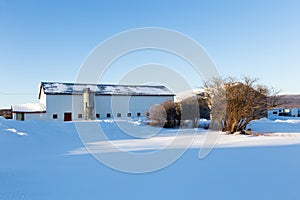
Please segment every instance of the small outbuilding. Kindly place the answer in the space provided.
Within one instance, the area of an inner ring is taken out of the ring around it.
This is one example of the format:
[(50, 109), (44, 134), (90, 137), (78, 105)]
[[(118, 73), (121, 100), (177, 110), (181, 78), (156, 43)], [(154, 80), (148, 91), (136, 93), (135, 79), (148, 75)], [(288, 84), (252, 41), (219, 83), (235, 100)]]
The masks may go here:
[(31, 120), (37, 120), (42, 119), (46, 112), (46, 109), (44, 104), (40, 103), (26, 103), (28, 104), (14, 105), (12, 107), (12, 113), (13, 119), (20, 120), (18, 121)]

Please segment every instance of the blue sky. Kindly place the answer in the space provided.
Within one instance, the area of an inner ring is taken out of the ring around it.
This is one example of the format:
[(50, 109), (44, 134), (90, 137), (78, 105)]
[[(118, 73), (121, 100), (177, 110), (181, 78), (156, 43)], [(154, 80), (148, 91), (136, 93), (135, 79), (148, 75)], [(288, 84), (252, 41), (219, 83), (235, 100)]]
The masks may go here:
[[(181, 32), (191, 37), (204, 47), (222, 76), (232, 76), (239, 77), (246, 75), (259, 78), (260, 82), (280, 89), (282, 93), (299, 94), (300, 79), (298, 77), (300, 62), (299, 56), (300, 50), (300, 1), (280, 1), (274, 0), (258, 1), (240, 1), (236, 0), (212, 1), (158, 1), (154, 0), (148, 1), (112, 1), (108, 0), (96, 1), (54, 1), (27, 1), (0, 0), (0, 108), (8, 107), (12, 104), (16, 104), (37, 101), (38, 85), (40, 81), (60, 81), (71, 82), (75, 81), (80, 66), (93, 48), (109, 37), (125, 30), (144, 27), (159, 27), (171, 29)], [(201, 84), (203, 80), (193, 80), (192, 72), (184, 69), (186, 77), (191, 79), (192, 85), (196, 87)], [(119, 73), (111, 73), (104, 82), (117, 82)], [(142, 56), (136, 55), (140, 63), (152, 61), (147, 57), (144, 61)], [(157, 61), (171, 57), (167, 56), (163, 58), (154, 53), (152, 57)]]

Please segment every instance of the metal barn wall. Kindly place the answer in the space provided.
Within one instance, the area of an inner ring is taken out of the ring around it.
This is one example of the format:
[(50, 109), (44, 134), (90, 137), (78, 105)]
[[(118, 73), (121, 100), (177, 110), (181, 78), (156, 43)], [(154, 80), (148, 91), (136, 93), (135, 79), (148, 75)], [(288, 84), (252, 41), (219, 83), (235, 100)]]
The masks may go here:
[(46, 113), (25, 113), (25, 117), (24, 115), (25, 120), (42, 120), (46, 118)]
[[(46, 113), (24, 113), (24, 120), (43, 120), (47, 119), (47, 117)], [(17, 120), (17, 113), (13, 113), (12, 116), (13, 114), (13, 119), (16, 120)]]
[(127, 117), (127, 113), (131, 113), (131, 117), (137, 117), (137, 113), (141, 113), (141, 116), (145, 116), (151, 105), (160, 104), (167, 100), (171, 100), (174, 101), (174, 97), (172, 96), (96, 96), (95, 99), (95, 110), (96, 114), (100, 114), (100, 118), (106, 118), (107, 113), (110, 113), (112, 117), (117, 117), (117, 114), (120, 113), (122, 118), (123, 117)]
[[(64, 119), (64, 113), (72, 113), (72, 120), (80, 120), (82, 119), (78, 118), (78, 114), (83, 114), (83, 100), (82, 95), (47, 95), (46, 98), (46, 109), (47, 119), (50, 120), (56, 120), (63, 121)], [(58, 119), (53, 119), (53, 114), (57, 114)]]
[[(110, 95), (105, 96), (95, 95), (95, 106), (94, 115), (96, 118), (96, 114), (100, 114), (100, 118), (106, 118), (108, 112), (113, 117), (117, 117), (117, 114), (120, 113), (122, 117), (127, 117), (127, 113), (131, 113), (131, 117), (137, 117), (137, 113), (141, 113), (141, 117), (145, 116), (151, 105), (160, 104), (167, 100), (175, 101), (173, 96), (108, 96)], [(72, 114), (72, 120), (84, 120), (83, 113), (83, 95), (46, 95), (46, 114), (41, 118), (47, 120), (53, 120), (64, 121), (64, 113), (71, 112)], [(58, 119), (53, 119), (53, 114), (57, 114)], [(78, 114), (82, 114), (82, 118), (78, 118)]]

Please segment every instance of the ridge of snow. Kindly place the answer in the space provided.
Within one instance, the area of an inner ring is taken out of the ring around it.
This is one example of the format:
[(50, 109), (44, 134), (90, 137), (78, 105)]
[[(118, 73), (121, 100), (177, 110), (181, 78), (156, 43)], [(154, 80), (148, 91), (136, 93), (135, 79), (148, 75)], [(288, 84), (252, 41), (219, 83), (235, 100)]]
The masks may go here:
[(92, 92), (102, 95), (174, 95), (169, 89), (164, 86), (160, 86), (138, 85), (116, 85), (96, 84), (90, 84), (72, 83), (42, 82), (42, 86), (45, 94), (82, 94), (84, 88), (90, 88)]
[(15, 112), (42, 112), (46, 111), (46, 108), (44, 104), (40, 103), (24, 103), (26, 104), (14, 105), (12, 107), (12, 111)]

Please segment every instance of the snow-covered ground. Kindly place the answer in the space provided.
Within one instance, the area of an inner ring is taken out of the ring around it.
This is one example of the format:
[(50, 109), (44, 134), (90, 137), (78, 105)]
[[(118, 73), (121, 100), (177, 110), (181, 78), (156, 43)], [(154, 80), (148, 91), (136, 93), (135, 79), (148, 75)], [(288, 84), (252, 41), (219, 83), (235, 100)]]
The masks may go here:
[[(86, 151), (76, 131), (75, 123), (31, 121), (25, 121), (21, 122), (0, 118), (0, 200), (19, 199), (41, 200), (46, 199), (156, 199), (300, 199), (299, 187), (300, 181), (300, 118), (273, 120), (262, 119), (253, 122), (248, 126), (256, 133), (263, 133), (258, 136), (228, 135), (212, 132), (208, 134), (218, 136), (218, 141), (210, 154), (203, 159), (198, 158), (199, 151), (206, 139), (208, 132), (202, 129), (183, 129), (179, 131), (172, 129), (159, 129), (143, 125), (136, 121), (132, 122), (122, 122), (122, 127), (128, 130), (143, 130), (143, 132), (158, 133), (155, 136), (143, 139), (138, 138), (124, 134), (117, 124), (110, 121), (99, 121), (98, 123), (110, 139), (109, 143), (123, 150), (133, 152), (140, 152), (155, 151), (167, 147), (171, 152), (186, 147), (186, 143), (192, 140), (192, 144), (182, 157), (168, 167), (154, 172), (142, 174), (132, 174), (116, 171), (104, 165)], [(107, 141), (99, 141), (89, 144), (93, 153), (106, 154), (110, 155), (118, 153)], [(175, 138), (180, 139), (172, 143)]]
[(252, 121), (248, 128), (251, 128), (254, 132), (263, 133), (281, 133), (279, 132), (286, 133), (299, 133), (300, 131), (300, 118), (296, 117), (276, 117), (278, 118), (272, 120), (268, 119), (263, 119)]

